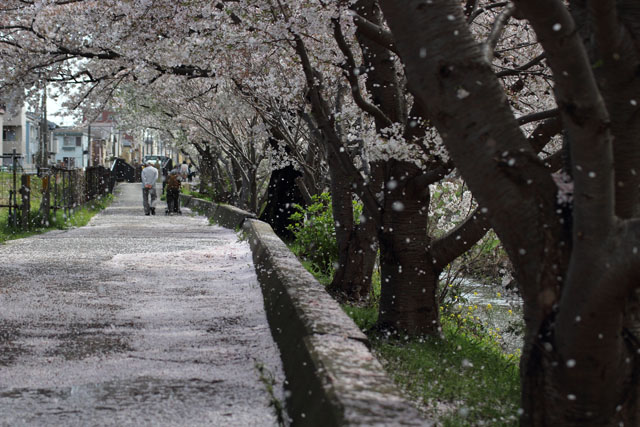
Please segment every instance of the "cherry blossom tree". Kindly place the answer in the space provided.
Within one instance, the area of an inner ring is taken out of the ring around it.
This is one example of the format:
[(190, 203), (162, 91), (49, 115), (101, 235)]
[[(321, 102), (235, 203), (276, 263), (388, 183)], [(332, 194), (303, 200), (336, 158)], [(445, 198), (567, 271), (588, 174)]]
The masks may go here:
[[(526, 335), (521, 369), (523, 386), (523, 424), (536, 425), (608, 424), (614, 420), (634, 424), (638, 413), (634, 381), (637, 362), (635, 307), (637, 179), (636, 131), (637, 7), (630, 0), (602, 1), (520, 0), (514, 2), (438, 0), (320, 2), (315, 0), (270, 2), (261, 0), (207, 2), (163, 0), (5, 0), (0, 7), (0, 93), (26, 96), (44, 80), (71, 94), (69, 106), (98, 109), (129, 84), (180, 102), (194, 128), (184, 129), (196, 145), (216, 137), (221, 144), (240, 138), (237, 129), (257, 130), (256, 126), (221, 128), (235, 108), (221, 108), (210, 123), (213, 96), (206, 94), (189, 103), (178, 78), (205, 88), (233, 85), (255, 110), (266, 133), (289, 148), (301, 171), (314, 170), (325, 158), (331, 179), (341, 252), (340, 268), (352, 268), (351, 273), (338, 277), (344, 284), (367, 283), (366, 259), (353, 260), (372, 247), (370, 239), (355, 240), (369, 231), (380, 244), (383, 292), (379, 324), (417, 334), (439, 332), (435, 289), (442, 268), (471, 245), (486, 230), (485, 216), (501, 239), (513, 263), (525, 307)], [(438, 240), (428, 234), (429, 185), (452, 171), (455, 165), (471, 189), (480, 208)], [(349, 210), (355, 196), (365, 205), (364, 226), (356, 228)]]
[(521, 369), (523, 396), (523, 425), (636, 425), (638, 418), (637, 384), (638, 348), (636, 329), (638, 266), (637, 193), (636, 116), (638, 50), (637, 45), (637, 4), (627, 1), (570, 1), (573, 18), (565, 2), (558, 0), (515, 1), (514, 17), (528, 20), (536, 33), (554, 77), (553, 94), (559, 110), (568, 146), (567, 166), (572, 177), (573, 189), (569, 229), (558, 199), (566, 200), (566, 195), (526, 139), (487, 56), (491, 47), (474, 39), (467, 26), (462, 4), (450, 0), (408, 1), (400, 8), (396, 2), (381, 0), (381, 6), (403, 62), (412, 92), (428, 112), (452, 157), (504, 245), (514, 265), (524, 304), (526, 332)]
[[(158, 90), (167, 99), (183, 99), (176, 77), (206, 81), (205, 87), (218, 85), (230, 78), (242, 92), (257, 98), (278, 99), (281, 108), (296, 108), (295, 117), (306, 117), (309, 131), (321, 143), (329, 164), (341, 258), (336, 279), (344, 290), (358, 289), (357, 294), (367, 293), (375, 251), (372, 233), (380, 243), (383, 287), (379, 324), (417, 334), (439, 332), (438, 311), (435, 293), (440, 270), (481, 236), (486, 229), (481, 215), (476, 213), (449, 234), (433, 241), (428, 235), (429, 184), (443, 177), (453, 166), (437, 153), (438, 137), (429, 125), (430, 114), (409, 95), (393, 44), (389, 44), (386, 33), (378, 31), (383, 22), (374, 1), (329, 5), (317, 1), (271, 3), (262, 1), (181, 4), (169, 1), (85, 1), (9, 2), (3, 17), (7, 53), (19, 63), (5, 70), (13, 72), (6, 81), (29, 82), (36, 70), (52, 82), (86, 84), (72, 101), (88, 106), (102, 105), (125, 83)], [(354, 225), (352, 207), (353, 193), (364, 203), (364, 223)], [(286, 140), (290, 129), (288, 125), (272, 128), (280, 141)], [(353, 96), (344, 96), (340, 88), (347, 86)], [(309, 102), (309, 108), (300, 108), (301, 97)]]
[(121, 126), (127, 129), (160, 129), (177, 149), (197, 152), (200, 159), (198, 166), (201, 176), (202, 190), (206, 193), (208, 188), (212, 188), (217, 201), (232, 204), (258, 214), (264, 195), (264, 180), (270, 175), (264, 162), (268, 153), (266, 147), (268, 137), (261, 119), (253, 107), (241, 101), (233, 87), (225, 87), (219, 82), (213, 87), (210, 82), (173, 78), (173, 84), (180, 87), (180, 97), (165, 95), (161, 87), (153, 88), (118, 90), (112, 103), (119, 112)]

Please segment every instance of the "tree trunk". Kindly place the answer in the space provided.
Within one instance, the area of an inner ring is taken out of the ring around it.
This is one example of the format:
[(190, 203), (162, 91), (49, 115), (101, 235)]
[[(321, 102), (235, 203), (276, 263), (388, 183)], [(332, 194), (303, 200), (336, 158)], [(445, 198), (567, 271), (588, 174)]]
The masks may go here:
[(199, 192), (206, 194), (210, 193), (210, 188), (220, 182), (216, 178), (216, 168), (215, 164), (216, 160), (211, 150), (203, 144), (194, 144), (195, 147), (200, 157), (200, 185)]
[[(526, 336), (525, 352), (521, 360), (522, 408), (521, 425), (526, 426), (631, 426), (639, 425), (638, 384), (639, 368), (638, 341), (634, 334), (623, 326), (625, 305), (621, 302), (618, 306), (597, 312), (587, 309), (580, 315), (575, 314), (576, 310), (565, 310), (566, 314), (559, 313), (549, 318), (538, 334)], [(573, 307), (583, 306), (582, 295), (577, 295), (572, 298)], [(598, 286), (610, 288), (616, 284), (602, 282)]]
[[(293, 233), (286, 228), (291, 224), (290, 217), (295, 211), (292, 204), (299, 204), (304, 205), (304, 199), (297, 187), (296, 180), (301, 174), (290, 165), (283, 168), (272, 171), (269, 182), (267, 192), (267, 204), (259, 219), (270, 224), (277, 235), (283, 239), (288, 240), (293, 239)], [(277, 148), (278, 144), (277, 140), (271, 136), (269, 143), (273, 148)], [(272, 131), (277, 132), (275, 128)]]
[[(558, 191), (549, 181), (549, 172), (541, 169), (526, 146), (500, 87), (477, 43), (468, 31), (459, 3), (448, 0), (409, 0), (400, 8), (394, 1), (382, 0), (383, 9), (405, 67), (415, 99), (426, 106), (451, 155), (507, 250), (514, 265), (523, 298), (526, 333), (521, 366), (522, 388), (522, 424), (535, 426), (638, 425), (638, 340), (627, 326), (635, 308), (629, 298), (640, 276), (637, 256), (640, 233), (638, 220), (624, 220), (614, 215), (610, 122), (592, 75), (593, 63), (587, 61), (563, 0), (515, 0), (519, 16), (532, 24), (545, 52), (545, 58), (556, 77), (555, 94), (565, 129), (571, 138), (571, 156), (574, 175), (573, 227), (570, 241), (555, 213), (559, 209), (552, 198)], [(593, 15), (602, 18), (604, 29), (613, 22), (610, 15), (618, 1), (588, 1), (589, 7), (603, 9)], [(429, 54), (424, 57), (415, 55), (422, 49)], [(604, 35), (621, 34), (618, 28)], [(447, 38), (445, 34), (456, 34), (455, 39)]]
[(337, 162), (329, 155), (329, 160), (331, 176), (331, 183), (332, 205), (338, 251), (338, 262), (330, 289), (337, 291), (349, 300), (359, 300), (368, 297), (371, 289), (371, 279), (377, 251), (374, 238), (375, 232), (375, 227), (371, 221), (363, 221), (357, 226), (354, 221), (353, 198), (350, 183), (346, 175), (342, 173), (341, 169), (334, 166)]
[(380, 247), (381, 279), (381, 294), (378, 325), (382, 328), (387, 328), (415, 335), (438, 334), (440, 325), (436, 295), (439, 273), (434, 270), (434, 262), (429, 252), (430, 238), (427, 233), (429, 194), (428, 188), (416, 188), (409, 182), (394, 178), (408, 176), (410, 172), (415, 173), (417, 168), (409, 164), (392, 161), (390, 178), (386, 184), (382, 229), (378, 232)]

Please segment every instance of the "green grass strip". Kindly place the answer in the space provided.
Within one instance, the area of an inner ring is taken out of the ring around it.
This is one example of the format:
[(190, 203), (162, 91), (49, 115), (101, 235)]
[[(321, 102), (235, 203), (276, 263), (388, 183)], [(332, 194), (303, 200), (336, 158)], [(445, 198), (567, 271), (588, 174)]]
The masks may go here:
[(443, 318), (442, 336), (438, 337), (410, 338), (398, 338), (379, 333), (374, 328), (377, 317), (377, 307), (365, 307), (343, 306), (343, 308), (369, 337), (374, 351), (392, 378), (429, 418), (437, 420), (438, 425), (447, 426), (489, 425), (494, 426), (517, 426), (517, 414), (520, 402), (520, 387), (517, 360), (500, 352), (490, 336), (479, 337), (475, 334), (468, 334), (451, 320)]
[(71, 215), (67, 217), (62, 210), (58, 210), (55, 216), (52, 216), (48, 224), (44, 225), (36, 203), (32, 199), (29, 221), (30, 227), (26, 230), (19, 227), (14, 227), (9, 224), (8, 213), (8, 209), (0, 209), (0, 243), (43, 233), (51, 230), (60, 229), (67, 229), (73, 227), (80, 227), (86, 225), (92, 217), (105, 208), (113, 201), (113, 195), (106, 195), (99, 199), (88, 202), (83, 206), (73, 211)]

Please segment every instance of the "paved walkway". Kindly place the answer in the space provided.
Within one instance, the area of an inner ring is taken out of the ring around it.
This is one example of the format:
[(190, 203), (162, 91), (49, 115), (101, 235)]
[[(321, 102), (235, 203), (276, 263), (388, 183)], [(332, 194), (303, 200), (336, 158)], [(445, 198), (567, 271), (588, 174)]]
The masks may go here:
[[(208, 225), (206, 218), (190, 215), (186, 208), (183, 216), (164, 216), (165, 202), (158, 202), (156, 216), (143, 216), (140, 184), (118, 184), (114, 203), (85, 227), (49, 233), (0, 245), (0, 426), (38, 425), (233, 426), (276, 425), (276, 418), (258, 368), (262, 366), (282, 384), (282, 371), (278, 351), (272, 340), (263, 309), (262, 297), (254, 272), (249, 247), (230, 230)], [(276, 387), (277, 398), (282, 399), (280, 387)]]

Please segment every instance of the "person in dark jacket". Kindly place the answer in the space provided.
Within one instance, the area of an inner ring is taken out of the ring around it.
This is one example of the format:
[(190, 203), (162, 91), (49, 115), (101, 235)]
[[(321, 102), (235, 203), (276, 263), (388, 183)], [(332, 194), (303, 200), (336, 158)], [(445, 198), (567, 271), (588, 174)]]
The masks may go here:
[(174, 213), (181, 214), (179, 199), (182, 178), (177, 168), (168, 173), (166, 181), (166, 195), (167, 207), (166, 214), (169, 215)]

